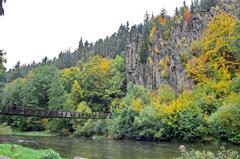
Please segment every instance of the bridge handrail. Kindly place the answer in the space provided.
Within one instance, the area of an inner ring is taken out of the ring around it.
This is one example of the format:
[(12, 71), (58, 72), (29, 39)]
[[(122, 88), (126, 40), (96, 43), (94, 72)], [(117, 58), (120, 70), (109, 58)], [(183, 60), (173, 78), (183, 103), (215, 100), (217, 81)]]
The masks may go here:
[(28, 107), (20, 106), (14, 106), (16, 105), (10, 106), (6, 106), (0, 105), (0, 114), (9, 115), (29, 116), (41, 117), (60, 118), (69, 118), (86, 119), (90, 119), (88, 118), (97, 119), (104, 119), (110, 117), (111, 117), (111, 113), (99, 112), (85, 113), (87, 112), (71, 112), (62, 110), (46, 109), (38, 107), (26, 106)]

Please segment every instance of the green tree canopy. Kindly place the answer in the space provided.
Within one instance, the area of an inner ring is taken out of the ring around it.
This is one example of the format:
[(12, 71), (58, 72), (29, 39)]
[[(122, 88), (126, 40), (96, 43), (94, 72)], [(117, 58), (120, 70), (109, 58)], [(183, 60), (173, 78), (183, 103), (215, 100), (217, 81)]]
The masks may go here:
[(55, 78), (58, 73), (57, 68), (53, 66), (46, 65), (44, 66), (39, 66), (35, 69), (30, 72), (26, 78), (26, 86), (24, 92), (23, 104), (27, 106), (38, 106), (46, 108), (48, 105), (49, 100), (48, 93), (48, 92), (51, 87), (52, 80)]

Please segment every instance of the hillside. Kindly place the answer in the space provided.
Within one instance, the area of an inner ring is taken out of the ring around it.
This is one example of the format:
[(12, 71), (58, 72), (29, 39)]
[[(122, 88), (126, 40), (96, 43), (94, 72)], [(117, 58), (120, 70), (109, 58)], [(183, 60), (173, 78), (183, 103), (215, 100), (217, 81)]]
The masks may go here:
[(233, 0), (224, 0), (220, 1), (210, 0), (195, 0), (190, 7), (184, 3), (182, 7), (176, 8), (174, 17), (167, 16), (166, 9), (162, 9), (160, 15), (151, 17), (146, 13), (143, 24), (135, 25), (129, 30), (128, 23), (120, 26), (119, 30), (110, 37), (99, 40), (93, 44), (80, 40), (78, 48), (73, 52), (69, 51), (61, 52), (57, 58), (51, 59), (44, 58), (41, 63), (26, 65), (16, 64), (15, 68), (7, 71), (3, 69), (1, 89), (1, 105), (12, 105), (47, 108), (89, 113), (99, 111), (109, 112), (113, 115), (111, 119), (103, 120), (71, 120), (49, 119), (10, 117), (11, 119), (2, 116), (1, 122), (21, 131), (36, 131), (48, 130), (55, 134), (64, 135), (73, 134), (77, 136), (106, 136), (118, 139), (150, 140), (161, 141), (181, 140), (191, 142), (199, 141), (204, 142), (225, 141), (240, 145), (240, 122), (240, 33), (239, 12), (240, 2)]

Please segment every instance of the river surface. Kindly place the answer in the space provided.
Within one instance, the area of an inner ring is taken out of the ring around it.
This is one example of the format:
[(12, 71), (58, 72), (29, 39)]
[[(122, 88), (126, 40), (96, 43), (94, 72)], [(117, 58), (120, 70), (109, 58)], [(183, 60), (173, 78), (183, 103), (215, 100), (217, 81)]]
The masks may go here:
[[(181, 155), (177, 148), (181, 143), (167, 143), (145, 142), (124, 141), (106, 140), (108, 139), (97, 140), (93, 140), (86, 138), (57, 137), (40, 137), (18, 136), (1, 136), (2, 142), (7, 143), (13, 143), (37, 149), (45, 149), (50, 148), (55, 150), (60, 153), (62, 157), (69, 159), (73, 159), (74, 156), (79, 156), (90, 159), (172, 159)], [(214, 152), (218, 150), (220, 146), (203, 144), (184, 144), (188, 150), (192, 149), (199, 150), (214, 151)], [(240, 146), (235, 146), (223, 145), (227, 148), (236, 149), (234, 150), (240, 151)]]

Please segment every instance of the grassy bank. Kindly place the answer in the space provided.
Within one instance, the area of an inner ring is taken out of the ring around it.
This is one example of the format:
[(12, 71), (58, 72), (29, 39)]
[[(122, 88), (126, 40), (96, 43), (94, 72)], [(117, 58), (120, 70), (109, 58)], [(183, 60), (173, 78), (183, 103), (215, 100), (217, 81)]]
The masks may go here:
[(10, 157), (16, 159), (62, 159), (58, 153), (53, 150), (50, 149), (46, 150), (35, 150), (18, 145), (16, 146), (16, 150), (17, 151), (13, 152), (11, 150), (12, 145), (10, 144), (0, 144), (0, 155)]
[(55, 135), (50, 133), (46, 131), (37, 131), (27, 132), (23, 132), (12, 130), (10, 126), (0, 126), (0, 135), (14, 135), (29, 136), (55, 136)]

